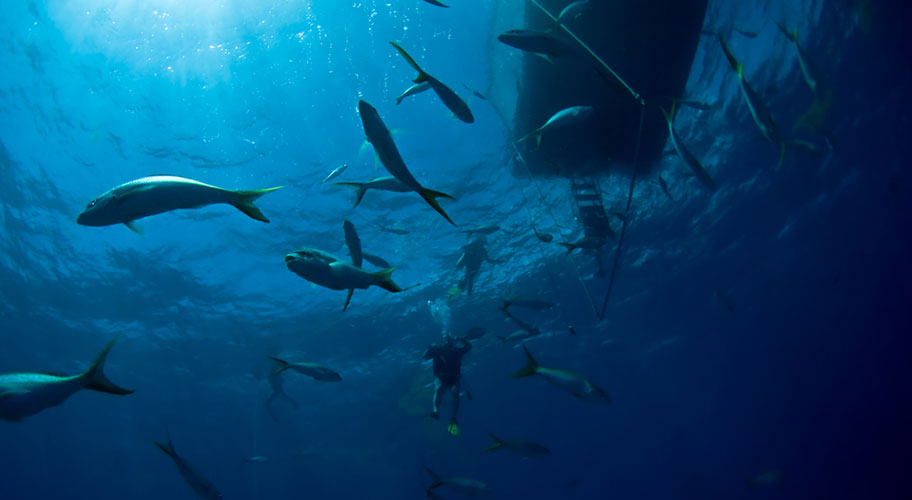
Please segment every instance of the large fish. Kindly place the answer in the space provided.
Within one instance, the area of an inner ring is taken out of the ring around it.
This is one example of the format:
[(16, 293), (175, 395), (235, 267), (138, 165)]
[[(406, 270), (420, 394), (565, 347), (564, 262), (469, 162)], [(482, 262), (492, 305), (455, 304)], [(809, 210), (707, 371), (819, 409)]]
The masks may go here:
[(533, 441), (525, 439), (507, 440), (502, 439), (493, 434), (489, 434), (494, 442), (484, 450), (486, 451), (503, 450), (522, 456), (524, 458), (531, 458), (545, 456), (550, 454), (550, 450), (546, 447)]
[(229, 204), (256, 220), (264, 222), (270, 222), (253, 203), (258, 198), (281, 187), (276, 187), (250, 191), (233, 191), (206, 184), (190, 179), (173, 176), (152, 176), (134, 180), (111, 189), (89, 203), (77, 219), (78, 224), (89, 226), (104, 226), (123, 223), (138, 233), (134, 220), (179, 209), (193, 209), (212, 204)]
[(0, 419), (11, 421), (20, 421), (43, 410), (59, 405), (77, 392), (84, 389), (118, 395), (131, 395), (134, 391), (119, 387), (108, 380), (103, 371), (104, 361), (118, 337), (114, 337), (87, 370), (81, 374), (72, 376), (63, 376), (38, 373), (18, 373), (0, 374)]
[(819, 89), (819, 80), (812, 70), (808, 62), (808, 58), (804, 50), (799, 43), (799, 36), (797, 27), (791, 32), (781, 24), (776, 23), (779, 29), (794, 46), (796, 50), (796, 56), (803, 76), (806, 83), (812, 92), (816, 95)]
[(520, 29), (512, 29), (497, 36), (498, 40), (506, 45), (541, 56), (548, 61), (553, 63), (552, 57), (563, 57), (574, 53), (573, 49), (565, 43), (554, 37), (544, 32)]
[(500, 230), (500, 226), (495, 224), (493, 225), (478, 226), (471, 229), (465, 230), (460, 231), (465, 233), (467, 238), (475, 234), (489, 235)]
[(585, 236), (576, 242), (558, 242), (558, 245), (564, 246), (566, 249), (565, 255), (569, 255), (574, 251), (578, 249), (582, 249), (597, 250), (602, 248), (606, 241), (604, 238), (593, 237), (589, 236)]
[(549, 118), (542, 126), (517, 140), (517, 142), (521, 142), (531, 137), (536, 137), (536, 147), (539, 147), (542, 139), (542, 133), (553, 130), (576, 124), (588, 118), (593, 113), (594, 108), (587, 106), (574, 106), (560, 110)]
[(505, 306), (502, 310), (507, 317), (519, 326), (520, 330), (512, 334), (505, 338), (501, 337), (504, 342), (521, 341), (538, 336), (542, 334), (541, 330), (534, 326), (521, 320), (509, 312)]
[(354, 266), (326, 252), (310, 248), (305, 248), (285, 255), (286, 265), (292, 272), (313, 283), (333, 290), (366, 289), (371, 286), (377, 286), (391, 292), (396, 293), (404, 291), (392, 280), (391, 275), (395, 268), (390, 268), (374, 273), (368, 272)]
[(408, 169), (403, 160), (385, 125), (376, 110), (369, 104), (362, 100), (359, 104), (359, 110), (364, 129), (368, 140), (372, 145), (384, 166), (395, 178), (417, 193), (430, 205), (449, 222), (455, 226), (455, 224), (437, 202), (437, 197), (454, 198), (447, 194), (425, 188), (417, 181)]
[(421, 83), (417, 83), (413, 85), (407, 89), (401, 94), (396, 98), (396, 105), (401, 104), (402, 100), (407, 97), (415, 95), (431, 89), (430, 83), (427, 80)]
[[(346, 219), (343, 224), (346, 246), (348, 247), (352, 260), (353, 265), (358, 268), (362, 268), (363, 259), (363, 255), (360, 238), (358, 236), (353, 223)], [(343, 312), (347, 309), (355, 289), (349, 288), (347, 296), (343, 308)]]
[(743, 73), (743, 65), (738, 61), (721, 36), (718, 38), (729, 64), (737, 74), (740, 90), (754, 121), (765, 140), (779, 148), (779, 164), (781, 164), (785, 155), (786, 143), (780, 134), (772, 114), (760, 95), (752, 88)]
[(270, 359), (280, 364), (280, 367), (272, 373), (279, 374), (286, 370), (291, 370), (310, 377), (316, 380), (331, 382), (336, 382), (342, 380), (341, 376), (336, 372), (323, 365), (315, 363), (299, 362), (292, 363), (279, 358), (270, 356)]
[(527, 347), (523, 345), (527, 360), (526, 367), (512, 374), (513, 379), (535, 375), (541, 376), (551, 383), (576, 397), (590, 402), (606, 404), (611, 402), (611, 397), (606, 391), (582, 374), (567, 370), (541, 367), (529, 352)]
[(449, 8), (449, 6), (440, 2), (437, 0), (423, 0), (428, 3), (436, 6), (445, 8)]
[(222, 495), (218, 488), (199, 471), (196, 467), (176, 453), (169, 434), (167, 445), (154, 440), (154, 444), (173, 460), (181, 476), (197, 497), (208, 500), (222, 500)]
[(431, 491), (437, 488), (446, 487), (452, 491), (463, 495), (475, 497), (485, 496), (490, 494), (490, 488), (484, 483), (478, 480), (462, 477), (442, 478), (425, 465), (424, 468), (431, 477), (432, 482), (426, 490)]
[(409, 230), (402, 228), (394, 227), (390, 227), (384, 226), (378, 223), (377, 224), (381, 231), (388, 232), (399, 235), (404, 235), (411, 234)]
[(431, 75), (425, 72), (407, 52), (400, 46), (394, 42), (389, 42), (419, 74), (414, 80), (415, 84), (427, 82), (450, 111), (460, 120), (467, 123), (474, 123), (474, 118), (468, 106), (454, 91)]
[(673, 121), (675, 112), (675, 108), (673, 105), (671, 113), (667, 112), (662, 107), (662, 112), (665, 117), (672, 144), (675, 150), (684, 162), (693, 172), (700, 181), (709, 189), (715, 191), (718, 187), (708, 172), (702, 164), (686, 147), (677, 133), (673, 125)]

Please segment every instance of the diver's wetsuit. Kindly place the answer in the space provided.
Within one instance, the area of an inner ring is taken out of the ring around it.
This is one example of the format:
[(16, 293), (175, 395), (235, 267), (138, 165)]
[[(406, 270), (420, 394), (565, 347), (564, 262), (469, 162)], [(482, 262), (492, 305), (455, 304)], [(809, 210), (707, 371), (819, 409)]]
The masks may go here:
[(473, 286), (481, 265), (485, 261), (492, 263), (498, 263), (501, 261), (493, 260), (488, 256), (485, 246), (485, 239), (479, 238), (462, 247), (463, 254), (457, 263), (457, 269), (463, 267), (467, 270), (465, 275), (458, 285), (459, 289), (465, 289), (468, 295), (472, 295)]
[(430, 346), (425, 353), (423, 359), (433, 359), (433, 370), (435, 378), (435, 393), (433, 399), (433, 410), (430, 416), (438, 419), (440, 405), (447, 390), (452, 390), (453, 404), (453, 413), (452, 422), (456, 423), (459, 405), (459, 396), (461, 388), (461, 365), (462, 357), (473, 348), (471, 343), (462, 338), (454, 339), (447, 337), (444, 343)]

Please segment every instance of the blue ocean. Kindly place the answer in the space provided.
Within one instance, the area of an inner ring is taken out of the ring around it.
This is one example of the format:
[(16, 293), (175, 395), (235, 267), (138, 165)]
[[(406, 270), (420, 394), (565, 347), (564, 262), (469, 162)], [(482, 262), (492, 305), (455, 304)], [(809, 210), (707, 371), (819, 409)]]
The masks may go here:
[(912, 191), (907, 10), (901, 2), (869, 0), (435, 0), (267, 1), (213, 0), (8, 0), (0, 24), (0, 500), (90, 499), (527, 499), (912, 499), (912, 341)]

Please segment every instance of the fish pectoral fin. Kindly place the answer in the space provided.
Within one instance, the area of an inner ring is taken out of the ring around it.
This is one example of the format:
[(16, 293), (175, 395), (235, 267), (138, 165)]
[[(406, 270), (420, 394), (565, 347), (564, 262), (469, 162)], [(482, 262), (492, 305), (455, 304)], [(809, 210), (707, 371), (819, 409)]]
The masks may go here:
[(137, 234), (142, 235), (144, 234), (142, 227), (137, 224), (134, 220), (133, 220), (122, 223), (124, 224), (124, 225)]
[(555, 64), (555, 62), (552, 57), (551, 57), (546, 54), (538, 53), (534, 54), (540, 57), (546, 61), (551, 64)]
[(9, 389), (3, 392), (0, 392), (0, 400), (1, 400), (7, 397), (21, 395), (29, 393), (24, 389)]

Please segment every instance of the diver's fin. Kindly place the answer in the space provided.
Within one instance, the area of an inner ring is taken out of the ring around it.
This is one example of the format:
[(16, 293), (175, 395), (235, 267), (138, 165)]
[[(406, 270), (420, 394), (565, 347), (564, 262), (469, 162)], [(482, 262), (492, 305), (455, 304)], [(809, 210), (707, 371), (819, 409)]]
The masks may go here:
[(339, 182), (332, 184), (338, 186), (345, 186), (350, 187), (354, 189), (356, 194), (356, 199), (353, 208), (358, 206), (358, 205), (362, 200), (367, 190), (365, 183), (353, 182)]
[(511, 375), (512, 378), (520, 378), (529, 376), (533, 375), (538, 372), (539, 365), (529, 352), (527, 347), (523, 343), (523, 348), (527, 358), (527, 363), (525, 367)]
[(273, 371), (273, 374), (277, 374), (287, 369), (291, 366), (289, 362), (273, 356), (268, 356), (268, 360), (269, 359), (280, 364), (280, 367)]
[(495, 434), (489, 433), (489, 437), (490, 436), (494, 442), (484, 450), (487, 451), (491, 451), (499, 449), (503, 447), (503, 440), (499, 439)]
[(119, 387), (110, 381), (105, 375), (103, 371), (104, 363), (109, 352), (120, 335), (120, 333), (110, 340), (106, 347), (82, 376), (86, 379), (86, 388), (91, 390), (119, 395), (126, 395), (131, 394), (135, 391)]
[(284, 186), (248, 191), (234, 191), (238, 198), (231, 204), (253, 219), (264, 222), (269, 223), (269, 219), (252, 203), (257, 199), (266, 194), (279, 189)]
[(137, 234), (141, 235), (145, 234), (144, 233), (141, 227), (134, 221), (136, 220), (132, 220), (123, 223), (124, 225)]
[(345, 312), (351, 300), (354, 290), (355, 289), (348, 289), (348, 290), (345, 302), (343, 308), (342, 312)]
[(451, 199), (455, 199), (450, 195), (437, 191), (432, 190), (422, 187), (419, 193), (424, 200), (450, 223), (455, 226), (457, 225), (452, 220), (440, 206), (436, 199), (441, 197)]
[(391, 41), (390, 43), (403, 57), (419, 74), (413, 81), (416, 83), (421, 83), (427, 80), (427, 75), (416, 62), (401, 46), (396, 43)]

